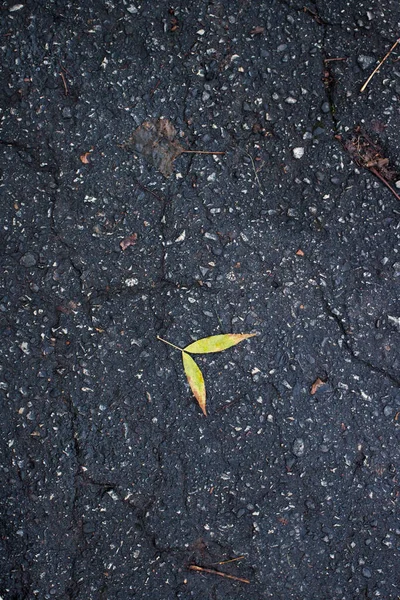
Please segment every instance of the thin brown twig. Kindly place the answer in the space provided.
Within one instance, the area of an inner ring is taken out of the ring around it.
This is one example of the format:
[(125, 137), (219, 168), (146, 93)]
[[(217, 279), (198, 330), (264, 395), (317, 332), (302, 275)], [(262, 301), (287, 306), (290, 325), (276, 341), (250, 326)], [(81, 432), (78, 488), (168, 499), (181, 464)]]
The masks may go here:
[(152, 90), (150, 92), (150, 96), (153, 96), (159, 86), (161, 82), (161, 79), (159, 79), (156, 83), (156, 84)]
[(391, 186), (388, 182), (378, 171), (375, 167), (371, 166), (372, 167), (367, 167), (372, 173), (382, 181), (394, 195), (399, 201), (400, 199), (400, 197), (396, 192)]
[(61, 71), (59, 74), (62, 79), (64, 87), (64, 90), (65, 96), (68, 96), (69, 93), (67, 83), (64, 75)]
[(377, 71), (379, 70), (382, 65), (387, 59), (399, 43), (400, 42), (400, 38), (398, 38), (394, 44), (392, 46), (388, 52), (384, 57), (378, 64), (377, 66), (371, 74), (363, 85), (360, 90), (361, 93), (364, 92), (368, 84)]
[[(134, 182), (138, 187), (144, 191), (149, 193), (153, 195), (156, 199), (162, 202), (164, 202), (164, 198), (158, 195), (153, 191), (142, 184), (137, 180), (134, 181)], [(124, 146), (118, 145), (119, 147), (123, 147)]]
[(339, 58), (330, 58), (324, 59), (324, 63), (326, 63), (336, 61), (346, 61), (347, 59), (347, 57), (341, 57)]
[(195, 571), (221, 576), (221, 577), (248, 584), (250, 584), (249, 580), (244, 578), (238, 577), (221, 572), (213, 569), (203, 568), (196, 565), (189, 565), (188, 569)]
[(223, 561), (221, 561), (213, 564), (221, 565), (230, 563), (238, 561), (246, 557), (243, 554), (242, 556), (236, 557), (235, 558)]
[(223, 151), (209, 151), (191, 150), (184, 150), (180, 153), (186, 153), (205, 154), (219, 155), (223, 155), (226, 153)]
[(58, 64), (60, 64), (60, 68), (69, 76), (72, 78), (73, 77), (71, 73), (60, 63)]

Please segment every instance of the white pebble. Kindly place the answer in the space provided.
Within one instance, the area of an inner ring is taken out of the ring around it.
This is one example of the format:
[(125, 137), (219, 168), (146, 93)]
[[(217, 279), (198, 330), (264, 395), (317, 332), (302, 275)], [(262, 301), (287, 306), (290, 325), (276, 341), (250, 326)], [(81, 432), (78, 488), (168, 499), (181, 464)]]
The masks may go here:
[(297, 147), (293, 149), (293, 154), (294, 158), (299, 159), (303, 157), (304, 153), (304, 148), (302, 147)]

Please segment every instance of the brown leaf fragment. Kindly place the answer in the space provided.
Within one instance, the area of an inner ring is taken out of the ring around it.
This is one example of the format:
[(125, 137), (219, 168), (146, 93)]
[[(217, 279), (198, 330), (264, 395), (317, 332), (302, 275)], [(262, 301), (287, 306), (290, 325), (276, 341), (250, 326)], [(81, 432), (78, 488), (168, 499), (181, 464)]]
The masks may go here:
[(314, 382), (311, 387), (310, 392), (311, 395), (315, 395), (318, 389), (324, 385), (325, 385), (326, 381), (324, 381), (320, 378), (318, 377)]
[(138, 234), (134, 233), (133, 234), (121, 240), (120, 245), (121, 249), (124, 251), (130, 246), (134, 245), (136, 243), (137, 239), (137, 235)]
[(250, 35), (258, 35), (264, 33), (264, 27), (260, 26), (256, 26), (250, 31)]
[(299, 256), (304, 256), (304, 254), (303, 250), (299, 249), (296, 251), (296, 255)]
[(369, 136), (358, 127), (356, 127), (353, 137), (344, 141), (340, 135), (336, 137), (342, 143), (343, 147), (349, 154), (355, 163), (361, 167), (368, 169), (372, 173), (383, 183), (387, 186), (396, 198), (400, 200), (400, 196), (392, 186), (390, 182), (398, 180), (400, 175), (390, 164), (390, 161), (383, 155), (383, 151), (376, 142), (372, 141)]
[(90, 152), (86, 152), (81, 155), (80, 154), (80, 159), (83, 164), (90, 164), (90, 162), (88, 158), (90, 156)]
[(177, 133), (173, 125), (168, 119), (161, 118), (143, 122), (135, 131), (131, 137), (124, 143), (122, 147), (131, 152), (141, 154), (147, 161), (158, 169), (165, 177), (169, 177), (173, 171), (173, 161), (186, 150), (175, 140)]

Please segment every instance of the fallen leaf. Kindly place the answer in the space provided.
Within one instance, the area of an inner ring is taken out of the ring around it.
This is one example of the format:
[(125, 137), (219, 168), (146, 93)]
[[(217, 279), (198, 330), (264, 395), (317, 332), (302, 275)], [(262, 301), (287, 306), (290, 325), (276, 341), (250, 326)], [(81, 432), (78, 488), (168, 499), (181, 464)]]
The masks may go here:
[(184, 352), (195, 353), (207, 353), (220, 352), (237, 344), (246, 339), (253, 337), (258, 334), (255, 333), (251, 334), (227, 334), (217, 335), (200, 339), (190, 344), (184, 348)]
[(90, 156), (90, 152), (86, 152), (80, 156), (80, 159), (83, 164), (90, 164), (90, 161), (88, 160), (88, 156)]
[(123, 251), (130, 246), (134, 245), (136, 243), (137, 239), (137, 235), (138, 234), (134, 233), (133, 234), (125, 238), (120, 242), (120, 246)]
[(218, 335), (200, 339), (190, 344), (185, 348), (181, 348), (157, 335), (157, 339), (165, 343), (181, 352), (184, 368), (190, 387), (200, 406), (205, 416), (207, 416), (206, 407), (206, 390), (203, 376), (201, 371), (196, 363), (187, 352), (198, 353), (202, 353), (219, 352), (237, 344), (243, 340), (258, 335), (255, 333), (251, 334), (230, 334)]
[(169, 177), (173, 171), (173, 163), (176, 158), (186, 150), (175, 140), (177, 133), (173, 125), (168, 119), (161, 118), (143, 122), (135, 131), (131, 137), (121, 146), (129, 151), (140, 154), (145, 157), (148, 162), (156, 167), (165, 177)]
[(184, 369), (191, 389), (201, 408), (205, 416), (207, 416), (206, 407), (206, 390), (204, 380), (202, 373), (200, 369), (196, 363), (188, 353), (182, 351), (182, 357)]
[(314, 382), (311, 387), (310, 394), (313, 395), (317, 392), (318, 389), (324, 385), (325, 385), (326, 381), (324, 381), (318, 377)]

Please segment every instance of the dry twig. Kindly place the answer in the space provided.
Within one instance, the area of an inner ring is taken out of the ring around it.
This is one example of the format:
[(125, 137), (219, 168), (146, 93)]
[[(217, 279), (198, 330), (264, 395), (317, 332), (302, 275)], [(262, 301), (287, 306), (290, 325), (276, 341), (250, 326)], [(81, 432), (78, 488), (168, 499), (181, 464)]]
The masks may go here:
[(399, 37), (384, 57), (378, 64), (377, 66), (371, 74), (363, 85), (360, 90), (361, 93), (364, 92), (368, 84), (377, 71), (379, 70), (382, 65), (387, 59), (396, 47), (400, 41)]
[(205, 568), (195, 565), (189, 565), (189, 569), (194, 571), (207, 573), (210, 574), (217, 575), (221, 577), (248, 584), (251, 582), (247, 579), (235, 576), (228, 574), (212, 569)]

